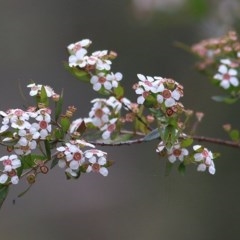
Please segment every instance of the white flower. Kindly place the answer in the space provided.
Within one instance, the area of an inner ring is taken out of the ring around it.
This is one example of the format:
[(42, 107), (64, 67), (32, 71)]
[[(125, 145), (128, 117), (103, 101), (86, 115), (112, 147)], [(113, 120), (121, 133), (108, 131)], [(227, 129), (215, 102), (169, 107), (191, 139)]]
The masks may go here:
[(37, 130), (40, 134), (40, 138), (42, 139), (46, 139), (46, 138), (50, 133), (52, 128), (50, 123), (51, 121), (50, 110), (48, 109), (39, 109), (36, 113), (35, 118), (38, 122), (37, 123), (33, 123), (31, 126)]
[(236, 69), (230, 67), (231, 63), (232, 62), (228, 59), (225, 59), (221, 60), (221, 63), (224, 63), (220, 65), (218, 69), (218, 73), (214, 75), (214, 79), (219, 80), (220, 82), (220, 86), (224, 88), (224, 89), (228, 89), (230, 86), (231, 85), (235, 87), (236, 87), (239, 85), (239, 81), (237, 77), (238, 72), (237, 71)]
[(96, 60), (96, 69), (102, 71), (104, 70), (109, 71), (111, 68), (111, 63), (112, 63), (111, 61), (107, 59), (107, 50), (102, 50), (104, 51), (99, 51), (93, 52), (91, 57), (95, 58)]
[(107, 107), (107, 103), (106, 99), (95, 99), (90, 102), (94, 104), (90, 112), (89, 111), (89, 116), (93, 125), (97, 127), (101, 127), (106, 123), (109, 121), (109, 116), (111, 113), (111, 112), (108, 106)]
[(79, 147), (74, 144), (70, 143), (66, 143), (66, 146), (62, 146), (57, 148), (58, 153), (59, 152), (62, 152), (64, 155), (65, 165), (62, 160), (58, 162), (59, 166), (62, 168), (66, 166), (70, 168), (72, 170), (78, 170), (79, 168), (84, 162), (83, 152), (79, 149)]
[(93, 89), (96, 91), (98, 91), (102, 88), (100, 87), (104, 87), (106, 90), (110, 90), (112, 89), (112, 85), (111, 81), (109, 81), (106, 77), (105, 73), (101, 72), (97, 75), (93, 75), (90, 80), (90, 83), (93, 84)]
[(188, 150), (184, 148), (182, 148), (181, 149), (180, 144), (178, 144), (174, 145), (169, 151), (168, 149), (168, 160), (172, 163), (174, 163), (178, 158), (181, 162), (185, 159), (183, 158), (188, 155)]
[(163, 103), (163, 101), (166, 107), (171, 107), (175, 105), (177, 100), (179, 100), (181, 95), (180, 94), (178, 90), (176, 89), (172, 91), (168, 89), (165, 88), (162, 92), (160, 92), (162, 93), (157, 95), (157, 100), (159, 103)]
[(69, 45), (68, 46), (67, 48), (70, 54), (71, 55), (75, 54), (78, 51), (83, 48), (85, 48), (90, 47), (88, 46), (92, 43), (91, 40), (87, 39), (84, 39), (75, 43), (73, 43)]
[(213, 155), (211, 151), (210, 151), (206, 148), (204, 148), (200, 145), (194, 145), (193, 148), (196, 153), (194, 154), (194, 158), (197, 163), (199, 163), (198, 167), (197, 168), (198, 171), (204, 171), (208, 168), (209, 173), (211, 174), (215, 174), (216, 171), (215, 166), (213, 159)]
[(101, 128), (100, 130), (103, 131), (102, 136), (102, 138), (106, 140), (107, 139), (109, 139), (112, 133), (113, 132), (114, 132), (116, 128), (116, 124), (117, 118), (114, 118), (112, 119)]
[(74, 55), (69, 56), (69, 65), (70, 67), (74, 67), (79, 66), (81, 68), (85, 67), (87, 65), (87, 61), (88, 57), (84, 55), (88, 54), (87, 53), (87, 50), (83, 48), (81, 48), (81, 49), (77, 51)]
[(44, 87), (47, 95), (48, 97), (52, 97), (55, 93), (53, 89), (49, 86), (45, 86), (40, 84), (36, 85), (35, 83), (31, 83), (33, 84), (28, 84), (27, 87), (31, 88), (30, 92), (30, 96), (35, 96), (41, 92), (42, 87)]
[(85, 158), (87, 158), (90, 164), (89, 165), (87, 168), (86, 172), (88, 173), (91, 172), (99, 172), (101, 175), (106, 176), (108, 175), (108, 169), (103, 165), (106, 165), (107, 162), (106, 157), (106, 153), (99, 150), (93, 149), (94, 150), (89, 150), (85, 152)]
[(20, 167), (21, 167), (21, 162), (18, 158), (17, 155), (14, 154), (9, 156), (4, 156), (0, 158), (0, 160), (3, 164), (4, 168), (4, 171), (9, 172), (10, 172), (14, 169), (16, 169)]

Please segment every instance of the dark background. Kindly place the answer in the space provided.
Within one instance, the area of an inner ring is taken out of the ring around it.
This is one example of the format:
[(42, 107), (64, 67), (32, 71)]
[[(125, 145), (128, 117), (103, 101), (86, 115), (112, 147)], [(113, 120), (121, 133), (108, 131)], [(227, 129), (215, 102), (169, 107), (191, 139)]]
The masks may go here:
[[(90, 51), (102, 49), (115, 50), (119, 56), (113, 63), (113, 71), (120, 71), (124, 74), (123, 84), (126, 88), (126, 96), (135, 101), (131, 85), (137, 81), (136, 73), (153, 76), (171, 77), (185, 86), (184, 107), (206, 112), (205, 118), (198, 130), (198, 134), (216, 137), (226, 137), (221, 125), (229, 121), (235, 128), (239, 126), (238, 115), (239, 103), (232, 106), (222, 105), (211, 101), (210, 96), (220, 92), (208, 83), (206, 79), (194, 70), (194, 57), (174, 45), (175, 41), (190, 44), (200, 41), (204, 38), (220, 36), (233, 28), (239, 30), (239, 17), (240, 3), (236, 0), (204, 0), (118, 0), (53, 0), (49, 1), (23, 0), (0, 0), (0, 75), (1, 79), (0, 98), (0, 110), (22, 107), (23, 100), (18, 87), (27, 95), (26, 85), (32, 81), (52, 86), (58, 93), (64, 88), (65, 105), (75, 105), (78, 109), (78, 117), (86, 117), (90, 109), (90, 100), (98, 96), (89, 86), (77, 81), (63, 68), (63, 63), (68, 57), (66, 46), (71, 43), (87, 37), (93, 41)], [(39, 240), (64, 239), (143, 240), (175, 239), (182, 240), (208, 240), (239, 239), (240, 207), (240, 191), (238, 185), (240, 178), (240, 155), (239, 150), (213, 145), (207, 145), (210, 150), (223, 153), (216, 163), (217, 172), (215, 176), (197, 172), (194, 166), (187, 169), (186, 175), (182, 176), (174, 169), (169, 177), (164, 174), (165, 160), (158, 157), (155, 153), (157, 141), (143, 145), (111, 148), (103, 148), (115, 162), (107, 178), (97, 175), (84, 175), (77, 181), (66, 181), (63, 170), (57, 167), (44, 176), (39, 176), (38, 180), (29, 192), (21, 198), (15, 199), (27, 186), (24, 181), (13, 187), (0, 213), (0, 239)]]

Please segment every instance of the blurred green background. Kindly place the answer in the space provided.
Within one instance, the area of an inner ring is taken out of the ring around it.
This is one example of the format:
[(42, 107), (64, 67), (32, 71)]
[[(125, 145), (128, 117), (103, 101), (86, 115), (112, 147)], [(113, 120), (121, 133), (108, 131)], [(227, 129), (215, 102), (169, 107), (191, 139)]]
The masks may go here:
[[(239, 127), (239, 103), (232, 106), (222, 105), (211, 101), (210, 97), (220, 91), (208, 83), (206, 79), (194, 70), (194, 57), (175, 46), (175, 42), (182, 42), (186, 44), (192, 44), (205, 38), (221, 36), (231, 29), (240, 30), (240, 2), (236, 0), (81, 0), (43, 1), (27, 0), (0, 0), (0, 65), (1, 81), (0, 98), (0, 110), (22, 107), (23, 101), (19, 89), (19, 84), (27, 94), (25, 87), (32, 80), (38, 83), (51, 85), (58, 93), (64, 88), (65, 105), (75, 105), (78, 109), (78, 117), (86, 117), (90, 109), (90, 100), (98, 96), (89, 86), (74, 79), (63, 67), (63, 63), (68, 57), (66, 46), (71, 43), (87, 37), (93, 41), (90, 51), (104, 49), (115, 50), (119, 56), (113, 63), (113, 72), (120, 71), (124, 74), (123, 84), (126, 88), (126, 96), (132, 100), (136, 100), (131, 87), (137, 80), (136, 73), (153, 76), (171, 77), (185, 86), (184, 106), (188, 108), (205, 112), (205, 118), (198, 130), (198, 134), (216, 137), (226, 137), (221, 125), (229, 121), (235, 128)], [(210, 150), (223, 153), (216, 163), (217, 171), (215, 177), (205, 173), (198, 173), (194, 167), (188, 168), (185, 176), (181, 176), (175, 169), (166, 177), (164, 171), (166, 161), (155, 154), (156, 142), (146, 144), (113, 148), (107, 147), (103, 148), (115, 162), (107, 178), (92, 174), (84, 175), (77, 181), (67, 181), (63, 171), (57, 167), (46, 175), (39, 177), (37, 182), (27, 194), (20, 199), (16, 199), (17, 195), (27, 187), (25, 181), (13, 187), (0, 213), (0, 239), (39, 240), (65, 239), (108, 240), (211, 240), (240, 239), (240, 191), (237, 184), (240, 180), (240, 150), (213, 145), (206, 145)]]

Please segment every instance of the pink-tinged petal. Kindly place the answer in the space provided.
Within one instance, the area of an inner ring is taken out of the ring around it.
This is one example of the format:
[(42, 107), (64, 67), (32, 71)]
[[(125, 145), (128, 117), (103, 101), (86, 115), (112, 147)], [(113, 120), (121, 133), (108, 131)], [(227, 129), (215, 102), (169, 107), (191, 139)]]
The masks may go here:
[(104, 176), (107, 176), (108, 174), (108, 169), (104, 167), (101, 167), (99, 171), (100, 174)]
[(101, 157), (98, 159), (98, 163), (101, 165), (105, 165), (107, 162), (105, 157)]
[(222, 59), (220, 62), (226, 65), (231, 65), (231, 61), (228, 59)]
[(230, 86), (230, 84), (228, 80), (223, 80), (222, 82), (221, 80), (220, 86), (224, 88), (224, 89), (228, 89)]
[(205, 171), (207, 167), (206, 166), (206, 165), (202, 163), (203, 164), (199, 164), (197, 168), (197, 171)]
[(232, 76), (236, 76), (237, 75), (237, 71), (234, 69), (229, 69), (228, 74)]
[(2, 174), (0, 177), (0, 183), (2, 184), (6, 183), (8, 179), (8, 175), (6, 174)]
[(175, 101), (173, 98), (169, 98), (165, 100), (165, 105), (166, 107), (170, 107), (174, 106), (176, 102)]
[(137, 74), (137, 78), (138, 76), (139, 80), (144, 81), (146, 80), (145, 76), (141, 74)]
[(136, 94), (141, 94), (145, 91), (141, 88), (137, 88), (135, 91)]
[(90, 78), (90, 83), (94, 84), (97, 83), (99, 78), (97, 77), (99, 76), (94, 76), (96, 75), (92, 76), (91, 80)]
[(229, 80), (232, 85), (236, 87), (237, 86), (239, 85), (239, 82), (237, 78), (233, 77), (231, 77), (230, 80)]
[(74, 170), (77, 170), (79, 167), (79, 162), (74, 160), (70, 162), (69, 167)]
[(226, 74), (228, 72), (228, 68), (224, 65), (220, 65), (218, 69), (218, 71), (222, 74)]
[(101, 84), (97, 82), (97, 84), (96, 82), (93, 86), (93, 88), (95, 91), (99, 91), (100, 90), (102, 85)]
[(91, 157), (88, 161), (93, 164), (97, 162), (97, 160), (96, 156), (92, 156), (94, 157)]
[(169, 157), (168, 155), (168, 160), (172, 163), (174, 163), (176, 161), (176, 157), (174, 155), (170, 155)]
[(175, 100), (179, 100), (181, 95), (180, 94), (178, 90), (174, 90), (172, 93), (172, 96)]
[(197, 161), (198, 162), (203, 160), (203, 156), (202, 153), (197, 153), (193, 155), (195, 156), (194, 157), (195, 161)]
[(63, 161), (62, 159), (58, 161), (58, 166), (61, 168), (65, 168), (66, 167), (66, 163), (64, 159)]
[(137, 103), (139, 104), (143, 104), (145, 100), (146, 99), (142, 96), (141, 96), (137, 98)]
[(13, 176), (11, 179), (12, 184), (18, 184), (19, 180), (18, 176)]
[(106, 140), (110, 138), (110, 132), (109, 131), (105, 131), (102, 135), (102, 138)]
[(110, 90), (112, 88), (112, 84), (111, 83), (107, 81), (107, 82), (104, 83), (104, 88), (108, 90)]
[(215, 167), (214, 166), (210, 166), (208, 170), (210, 174), (214, 175), (216, 171)]

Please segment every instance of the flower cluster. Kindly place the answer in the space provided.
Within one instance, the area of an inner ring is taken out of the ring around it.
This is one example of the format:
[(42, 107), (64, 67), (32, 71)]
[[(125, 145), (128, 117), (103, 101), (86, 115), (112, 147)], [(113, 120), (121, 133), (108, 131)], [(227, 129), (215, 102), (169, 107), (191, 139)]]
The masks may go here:
[(206, 148), (200, 145), (194, 145), (193, 148), (193, 153), (189, 153), (188, 149), (183, 147), (182, 147), (180, 143), (177, 143), (174, 145), (169, 149), (167, 149), (162, 141), (161, 141), (158, 146), (156, 150), (159, 154), (166, 155), (170, 163), (175, 163), (179, 159), (180, 163), (186, 165), (190, 163), (194, 163), (198, 165), (197, 170), (198, 171), (206, 171), (208, 168), (208, 172), (213, 175), (216, 171), (214, 161), (213, 162), (214, 157), (213, 153)]
[(147, 76), (146, 78), (143, 74), (138, 74), (139, 82), (133, 86), (135, 91), (138, 96), (137, 101), (138, 104), (144, 104), (148, 106), (149, 104), (154, 108), (160, 108), (166, 115), (170, 117), (175, 113), (179, 113), (183, 109), (183, 105), (178, 101), (183, 95), (183, 87), (178, 83), (172, 79), (165, 78), (159, 77), (153, 77)]
[(116, 53), (112, 52), (108, 52), (107, 50), (95, 51), (91, 55), (87, 56), (87, 49), (91, 43), (91, 40), (85, 39), (75, 43), (68, 45), (68, 50), (70, 55), (68, 63), (70, 67), (76, 67), (81, 69), (87, 71), (90, 76), (90, 81), (95, 91), (111, 91), (119, 86), (119, 81), (121, 81), (123, 76), (120, 72), (115, 73), (111, 72), (111, 68), (112, 60), (116, 57)]
[(233, 97), (238, 94), (239, 86), (239, 79), (240, 57), (240, 42), (237, 35), (235, 31), (230, 31), (229, 33), (222, 37), (201, 41), (200, 43), (195, 44), (191, 47), (191, 51), (195, 54), (200, 58), (200, 62), (197, 64), (197, 68), (208, 75), (213, 82), (225, 90), (230, 90), (232, 98)]
[(2, 163), (4, 167), (4, 168), (1, 175), (0, 176), (0, 184), (5, 184), (9, 182), (9, 180), (12, 184), (16, 184), (19, 182), (19, 178), (17, 174), (17, 169), (21, 167), (21, 162), (17, 155), (14, 154), (9, 156), (4, 156), (0, 158), (0, 160)]
[(207, 168), (209, 172), (211, 174), (215, 174), (216, 171), (215, 166), (213, 159), (214, 158), (213, 153), (206, 148), (205, 148), (200, 145), (195, 145), (193, 146), (194, 154), (194, 159), (198, 164), (197, 170), (200, 171), (205, 171)]
[(65, 144), (64, 146), (61, 146), (57, 148), (58, 154), (57, 152), (58, 164), (60, 168), (65, 168), (65, 171), (68, 176), (73, 177), (79, 177), (81, 172), (95, 172), (99, 173), (104, 176), (108, 176), (107, 161), (106, 159), (107, 153), (97, 149), (90, 149), (83, 152), (81, 148), (88, 146), (89, 147), (95, 148), (95, 146), (91, 144), (87, 143), (83, 141), (76, 140)]

